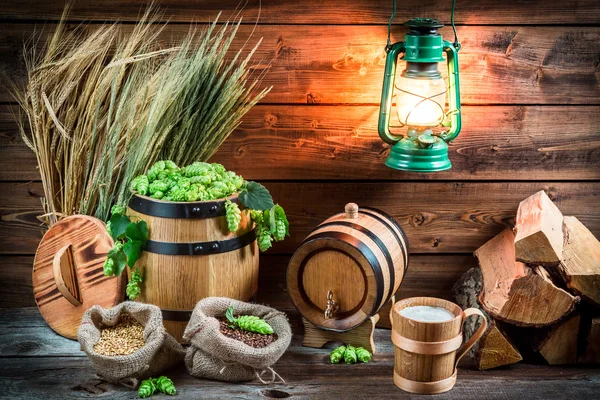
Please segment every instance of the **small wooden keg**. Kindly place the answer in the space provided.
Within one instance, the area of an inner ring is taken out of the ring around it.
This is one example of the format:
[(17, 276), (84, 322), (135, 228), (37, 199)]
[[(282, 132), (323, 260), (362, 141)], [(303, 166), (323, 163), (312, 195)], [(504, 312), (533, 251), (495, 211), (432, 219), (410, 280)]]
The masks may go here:
[[(392, 338), (395, 348), (394, 383), (400, 388), (408, 392), (423, 394), (435, 394), (445, 392), (452, 389), (456, 381), (457, 373), (456, 365), (465, 353), (476, 343), (487, 328), (487, 322), (481, 311), (475, 308), (470, 308), (464, 311), (457, 305), (449, 301), (436, 298), (416, 297), (398, 301), (391, 310), (392, 330)], [(401, 310), (414, 306), (426, 306), (443, 308), (455, 316), (451, 319), (439, 322), (427, 322), (408, 318), (401, 314)], [(482, 323), (476, 332), (463, 345), (462, 325), (465, 319), (473, 314), (482, 317)]]
[(369, 208), (359, 208), (355, 203), (348, 203), (345, 208), (345, 212), (333, 216), (325, 221), (307, 236), (290, 260), (287, 272), (287, 287), (294, 304), (304, 318), (317, 327), (328, 330), (343, 332), (358, 326), (371, 316), (375, 315), (397, 290), (403, 278), (408, 265), (408, 243), (403, 231), (394, 219), (380, 210)]
[[(247, 301), (255, 297), (258, 287), (259, 253), (252, 221), (243, 213), (238, 232), (229, 233), (225, 216), (225, 199), (200, 202), (170, 202), (153, 199), (145, 196), (136, 195), (130, 200), (128, 213), (132, 218), (139, 217), (149, 225), (149, 240), (144, 252), (136, 264), (141, 267), (144, 278), (141, 295), (137, 300), (159, 306), (162, 310), (165, 328), (180, 341), (195, 304), (203, 298), (214, 296), (226, 297)], [(236, 194), (229, 197), (232, 202), (238, 202)]]

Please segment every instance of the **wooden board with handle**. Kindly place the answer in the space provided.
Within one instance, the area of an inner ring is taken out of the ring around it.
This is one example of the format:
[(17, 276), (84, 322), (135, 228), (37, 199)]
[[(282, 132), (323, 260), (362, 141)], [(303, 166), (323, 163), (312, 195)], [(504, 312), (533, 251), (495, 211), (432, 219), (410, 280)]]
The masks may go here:
[(53, 225), (43, 237), (35, 256), (32, 280), (35, 300), (40, 312), (51, 328), (61, 335), (72, 339), (76, 338), (77, 332), (83, 313), (94, 304), (109, 309), (123, 300), (124, 274), (119, 277), (104, 277), (103, 266), (106, 255), (113, 245), (112, 239), (106, 230), (103, 222), (93, 217), (82, 215), (73, 215), (65, 218)]

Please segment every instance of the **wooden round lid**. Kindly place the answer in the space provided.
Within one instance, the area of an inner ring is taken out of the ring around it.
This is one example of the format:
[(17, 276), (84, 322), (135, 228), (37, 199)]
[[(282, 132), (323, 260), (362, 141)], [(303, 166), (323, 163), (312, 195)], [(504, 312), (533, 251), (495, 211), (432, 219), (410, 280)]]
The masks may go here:
[(85, 215), (75, 215), (64, 218), (51, 227), (41, 240), (35, 255), (33, 273), (33, 282), (34, 298), (43, 317), (53, 330), (64, 337), (75, 339), (82, 316), (92, 305), (99, 305), (104, 308), (110, 308), (123, 301), (124, 273), (119, 277), (105, 277), (103, 271), (103, 266), (108, 252), (113, 246), (113, 241), (101, 220)]

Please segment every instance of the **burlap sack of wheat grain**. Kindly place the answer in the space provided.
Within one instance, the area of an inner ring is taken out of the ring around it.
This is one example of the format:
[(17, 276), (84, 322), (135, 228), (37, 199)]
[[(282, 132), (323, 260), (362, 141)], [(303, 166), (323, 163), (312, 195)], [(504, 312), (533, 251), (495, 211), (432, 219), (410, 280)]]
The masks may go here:
[[(135, 387), (140, 379), (157, 375), (183, 361), (185, 354), (185, 350), (165, 329), (162, 322), (162, 314), (160, 308), (153, 305), (127, 301), (107, 310), (99, 306), (92, 306), (84, 315), (78, 331), (78, 338), (81, 348), (87, 355), (97, 375), (108, 381)], [(144, 327), (144, 346), (131, 354), (116, 356), (105, 356), (94, 352), (94, 345), (100, 340), (100, 330), (106, 327), (115, 326), (123, 314), (131, 316)]]
[[(278, 377), (282, 380), (272, 367), (284, 353), (290, 344), (292, 335), (290, 326), (285, 314), (272, 308), (263, 305), (248, 303), (226, 298), (211, 297), (204, 299), (197, 303), (183, 336), (184, 340), (190, 344), (185, 357), (185, 363), (189, 373), (194, 377), (233, 382), (249, 381), (257, 379), (264, 383), (273, 383)], [(264, 319), (273, 329), (278, 339), (264, 348), (254, 348), (240, 341), (224, 336), (220, 331), (220, 324), (218, 318), (223, 318), (228, 306), (233, 306), (235, 315), (253, 315)]]

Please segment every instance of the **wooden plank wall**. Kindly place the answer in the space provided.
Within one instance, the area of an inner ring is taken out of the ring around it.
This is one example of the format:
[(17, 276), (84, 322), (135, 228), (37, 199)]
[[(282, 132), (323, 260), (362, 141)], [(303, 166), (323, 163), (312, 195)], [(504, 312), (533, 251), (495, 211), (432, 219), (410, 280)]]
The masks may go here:
[[(402, 285), (400, 297), (427, 295), (449, 297), (452, 283), (475, 262), (471, 252), (506, 226), (512, 226), (519, 201), (540, 189), (546, 190), (565, 214), (576, 215), (600, 237), (600, 3), (596, 0), (525, 0), (519, 1), (457, 0), (458, 33), (463, 45), (460, 55), (464, 130), (449, 150), (454, 169), (436, 174), (411, 174), (390, 170), (382, 164), (390, 148), (377, 138), (376, 124), (385, 57), (386, 25), (391, 9), (391, 0), (320, 1), (314, 0), (262, 0), (259, 23), (252, 38), (264, 38), (257, 56), (262, 62), (256, 68), (270, 68), (263, 83), (274, 88), (261, 104), (254, 108), (213, 159), (249, 179), (263, 181), (290, 216), (292, 236), (261, 257), (260, 299), (278, 307), (290, 306), (284, 285), (285, 268), (290, 254), (312, 228), (350, 201), (383, 209), (394, 216), (407, 232), (412, 256), (408, 275)], [(42, 233), (39, 224), (41, 186), (33, 155), (21, 142), (12, 115), (19, 111), (6, 90), (0, 92), (0, 307), (33, 306), (30, 275), (33, 255)], [(35, 30), (42, 31), (37, 45), (41, 48), (60, 15), (66, 1), (24, 0), (3, 3), (0, 9), (0, 72), (23, 84), (26, 78), (21, 45)], [(207, 23), (222, 10), (225, 17), (235, 14), (238, 0), (161, 0), (170, 23), (162, 38), (167, 43), (188, 30), (190, 22)], [(76, 0), (69, 18), (72, 28), (82, 21), (136, 21), (146, 0)], [(393, 37), (399, 41), (404, 31), (400, 23), (414, 16), (430, 16), (448, 23), (451, 0), (412, 0), (400, 2)], [(249, 0), (241, 13), (244, 19), (236, 49), (253, 29), (259, 10), (259, 0)], [(451, 39), (449, 26), (441, 32)]]

